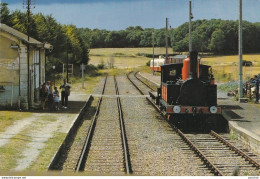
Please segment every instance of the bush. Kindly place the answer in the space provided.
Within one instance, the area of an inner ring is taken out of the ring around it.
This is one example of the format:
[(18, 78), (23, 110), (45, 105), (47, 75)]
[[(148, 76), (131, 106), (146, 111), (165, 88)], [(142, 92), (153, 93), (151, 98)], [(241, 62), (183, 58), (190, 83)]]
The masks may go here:
[(96, 71), (98, 71), (98, 68), (95, 66), (91, 64), (90, 64), (86, 66), (86, 73), (90, 75), (91, 76), (97, 76), (100, 74)]
[(146, 66), (150, 66), (150, 61), (151, 60), (147, 61)]
[(105, 68), (105, 64), (101, 64), (103, 63), (97, 65), (98, 70), (99, 69), (104, 69)]

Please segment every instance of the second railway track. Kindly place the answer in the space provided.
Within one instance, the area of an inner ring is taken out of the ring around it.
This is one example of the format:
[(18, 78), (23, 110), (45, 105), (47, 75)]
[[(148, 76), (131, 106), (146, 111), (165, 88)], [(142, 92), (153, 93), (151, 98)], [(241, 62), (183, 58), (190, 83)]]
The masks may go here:
[[(251, 153), (247, 153), (239, 149), (229, 142), (229, 140), (226, 136), (226, 139), (215, 132), (211, 130), (210, 134), (184, 134), (177, 128), (174, 125), (170, 124), (177, 134), (182, 138), (192, 151), (194, 151), (207, 167), (214, 175), (218, 175), (220, 176), (224, 175), (228, 176), (233, 175), (248, 175), (255, 176), (259, 175), (260, 164), (259, 163), (260, 159), (258, 156), (254, 160), (251, 156), (256, 157)], [(154, 88), (147, 84), (136, 75), (138, 73), (134, 73), (134, 77), (143, 84), (142, 88), (138, 87), (129, 76), (131, 75), (128, 73), (128, 78), (138, 90), (142, 94), (147, 94), (148, 91), (154, 90)], [(160, 112), (159, 108), (147, 97), (145, 98), (156, 108), (158, 112)]]
[(78, 162), (77, 171), (83, 171), (91, 174), (106, 175), (122, 175), (131, 173), (131, 167), (128, 150), (126, 135), (125, 131), (121, 104), (120, 103), (119, 93), (115, 77), (108, 76), (105, 83), (103, 93), (107, 97), (101, 97), (95, 116), (90, 127), (88, 135), (86, 141), (85, 146), (82, 151), (81, 157)]

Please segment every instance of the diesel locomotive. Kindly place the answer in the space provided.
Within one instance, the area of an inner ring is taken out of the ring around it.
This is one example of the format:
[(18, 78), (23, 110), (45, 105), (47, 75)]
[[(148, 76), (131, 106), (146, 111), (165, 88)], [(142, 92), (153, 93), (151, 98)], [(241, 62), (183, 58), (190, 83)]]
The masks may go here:
[(168, 64), (161, 66), (161, 85), (157, 90), (157, 94), (150, 93), (150, 96), (155, 99), (156, 103), (164, 113), (169, 121), (175, 123), (178, 127), (193, 126), (197, 126), (202, 127), (205, 125), (222, 125), (223, 121), (221, 118), (222, 109), (217, 104), (217, 85), (215, 84), (214, 75), (213, 77), (211, 66), (205, 65), (200, 64), (200, 60), (198, 57), (198, 52), (192, 51), (186, 59), (182, 63)]

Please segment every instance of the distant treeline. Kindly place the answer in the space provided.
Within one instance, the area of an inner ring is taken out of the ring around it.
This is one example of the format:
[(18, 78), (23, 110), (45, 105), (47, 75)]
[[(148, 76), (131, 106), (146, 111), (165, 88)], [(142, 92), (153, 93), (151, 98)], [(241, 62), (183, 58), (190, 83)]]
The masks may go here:
[[(211, 20), (199, 20), (192, 22), (192, 42), (193, 50), (204, 52), (211, 52), (217, 54), (233, 54), (238, 52), (238, 21), (213, 19)], [(255, 23), (251, 23), (243, 20), (243, 51), (246, 53), (255, 53), (260, 52), (260, 22)], [(188, 23), (184, 23), (184, 24), (175, 29), (174, 30), (171, 36), (171, 44), (174, 51), (188, 51), (189, 37), (188, 33), (189, 31)]]
[[(153, 34), (154, 36), (154, 45), (158, 47), (162, 47), (165, 46), (166, 37), (165, 36), (165, 28), (159, 29), (147, 28), (143, 29), (142, 27), (138, 26), (134, 27), (130, 26), (124, 30), (117, 31), (113, 31), (94, 29), (93, 30), (86, 28), (80, 28), (80, 31), (83, 37), (85, 37), (90, 44), (91, 49), (92, 48), (113, 48), (134, 47), (152, 47), (153, 43)], [(170, 40), (169, 43), (170, 45)]]
[[(193, 49), (202, 52), (211, 52), (217, 54), (233, 54), (238, 52), (238, 21), (214, 19), (210, 20), (197, 20), (192, 23), (192, 41)], [(159, 29), (148, 28), (144, 29), (139, 26), (134, 27), (129, 27), (124, 30), (116, 31), (101, 30), (97, 29), (92, 30), (87, 28), (81, 28), (80, 31), (83, 37), (90, 43), (90, 48), (122, 47), (152, 47), (153, 43), (153, 32), (154, 34), (154, 45), (158, 47), (165, 47), (165, 28)], [(243, 49), (245, 53), (253, 53), (260, 52), (260, 23), (251, 23), (243, 20)], [(169, 41), (169, 47), (172, 47), (174, 52), (183, 52), (189, 50), (189, 27), (188, 23), (184, 23), (184, 24), (175, 29), (171, 29), (168, 31)]]

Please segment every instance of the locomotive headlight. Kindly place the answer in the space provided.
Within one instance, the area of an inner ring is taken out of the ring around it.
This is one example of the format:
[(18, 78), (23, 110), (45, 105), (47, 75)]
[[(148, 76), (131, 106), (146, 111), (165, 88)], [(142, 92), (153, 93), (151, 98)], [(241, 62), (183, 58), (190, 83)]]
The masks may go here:
[(174, 106), (173, 109), (174, 113), (180, 113), (181, 109), (181, 107), (179, 106)]
[(210, 112), (214, 114), (217, 113), (217, 107), (215, 106), (211, 106), (210, 108)]

